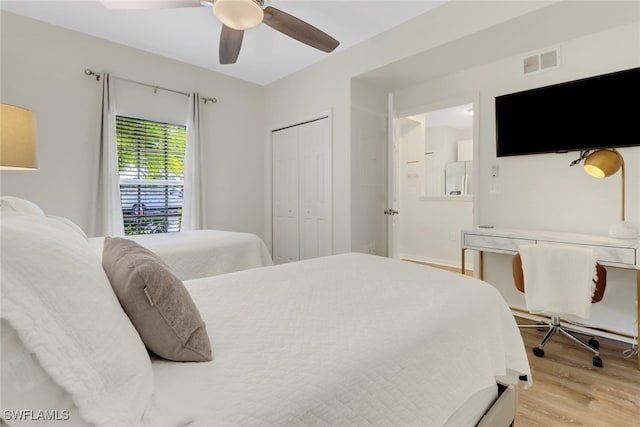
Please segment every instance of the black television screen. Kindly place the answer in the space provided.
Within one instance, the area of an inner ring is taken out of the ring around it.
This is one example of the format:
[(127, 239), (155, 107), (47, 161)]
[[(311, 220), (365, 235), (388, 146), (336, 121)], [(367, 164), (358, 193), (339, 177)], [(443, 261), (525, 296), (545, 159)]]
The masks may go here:
[(576, 151), (600, 148), (635, 146), (640, 145), (640, 67), (627, 70), (568, 82), (495, 97), (496, 130), (497, 157), (542, 153)]

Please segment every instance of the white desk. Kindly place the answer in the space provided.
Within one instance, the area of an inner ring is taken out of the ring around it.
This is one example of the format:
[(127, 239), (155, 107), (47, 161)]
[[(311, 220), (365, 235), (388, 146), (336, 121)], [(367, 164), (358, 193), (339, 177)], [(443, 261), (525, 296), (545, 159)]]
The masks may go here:
[[(479, 251), (480, 257), (478, 269), (480, 278), (484, 278), (484, 264), (483, 255), (485, 251), (494, 253), (513, 254), (518, 253), (518, 245), (533, 244), (566, 245), (590, 247), (596, 251), (599, 263), (605, 266), (636, 270), (636, 289), (637, 301), (640, 301), (640, 239), (630, 240), (616, 239), (605, 236), (546, 231), (490, 228), (479, 228), (471, 230), (462, 230), (461, 235), (461, 247), (462, 271), (464, 275), (465, 257), (465, 250), (470, 249)], [(638, 304), (638, 318), (640, 318), (640, 304)], [(640, 369), (640, 355), (638, 361), (638, 369)], [(640, 337), (640, 324), (637, 330)]]

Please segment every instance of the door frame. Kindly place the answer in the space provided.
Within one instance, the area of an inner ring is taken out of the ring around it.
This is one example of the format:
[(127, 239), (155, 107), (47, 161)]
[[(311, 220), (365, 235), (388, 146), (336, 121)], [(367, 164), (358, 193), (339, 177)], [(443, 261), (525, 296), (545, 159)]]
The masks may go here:
[(388, 93), (388, 122), (387, 131), (388, 135), (387, 164), (387, 209), (384, 213), (387, 230), (387, 241), (386, 256), (390, 258), (397, 258), (398, 220), (395, 215), (386, 214), (387, 210), (392, 210), (398, 211), (398, 203), (399, 161), (399, 144), (400, 140), (398, 132), (399, 126), (399, 116), (395, 107), (394, 97), (394, 93)]
[[(473, 155), (474, 161), (472, 191), (473, 215), (473, 226), (477, 226), (479, 222), (478, 196), (479, 188), (479, 169), (478, 164), (480, 152), (479, 148), (480, 142), (480, 96), (479, 92), (475, 92), (446, 98), (433, 102), (407, 108), (397, 109), (393, 103), (394, 99), (392, 93), (389, 94), (389, 107), (388, 150), (389, 154), (388, 161), (388, 205), (393, 209), (397, 210), (397, 205), (392, 207), (393, 188), (399, 188), (400, 176), (400, 167), (396, 168), (396, 173), (393, 173), (392, 163), (393, 143), (393, 130), (392, 126), (393, 120), (398, 120), (405, 117), (460, 105), (471, 104), (474, 110), (473, 123)], [(399, 222), (401, 221), (400, 214), (387, 217), (388, 231), (388, 257), (393, 258), (397, 256), (397, 249)], [(390, 243), (392, 239), (397, 244), (393, 248)], [(475, 257), (472, 261), (477, 264)], [(467, 268), (474, 267), (467, 264)]]

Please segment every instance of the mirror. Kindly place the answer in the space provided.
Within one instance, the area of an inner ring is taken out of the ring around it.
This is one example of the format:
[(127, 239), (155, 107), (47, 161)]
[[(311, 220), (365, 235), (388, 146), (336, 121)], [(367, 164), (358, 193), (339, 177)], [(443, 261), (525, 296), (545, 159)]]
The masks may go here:
[(445, 195), (451, 196), (470, 195), (471, 191), (470, 183), (472, 174), (472, 161), (458, 161), (456, 162), (451, 162), (446, 164), (445, 169)]
[[(401, 129), (403, 144), (409, 147), (413, 158), (409, 163), (414, 163), (414, 169), (418, 169), (421, 173), (414, 173), (413, 177), (419, 177), (421, 190), (420, 197), (449, 197), (470, 196), (472, 192), (473, 160), (473, 104), (463, 104), (457, 106), (444, 108), (406, 117), (401, 120), (404, 125)], [(419, 155), (420, 149), (424, 153)]]

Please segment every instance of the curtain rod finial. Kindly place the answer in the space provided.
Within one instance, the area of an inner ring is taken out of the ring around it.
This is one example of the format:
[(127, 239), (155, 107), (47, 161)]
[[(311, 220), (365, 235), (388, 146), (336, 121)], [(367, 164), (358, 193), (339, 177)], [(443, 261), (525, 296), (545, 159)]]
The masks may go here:
[(96, 77), (96, 81), (99, 81), (100, 79), (100, 75), (97, 73), (88, 68), (87, 67), (84, 71), (84, 74), (88, 76), (94, 76)]

